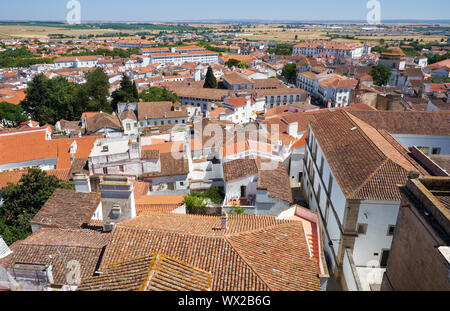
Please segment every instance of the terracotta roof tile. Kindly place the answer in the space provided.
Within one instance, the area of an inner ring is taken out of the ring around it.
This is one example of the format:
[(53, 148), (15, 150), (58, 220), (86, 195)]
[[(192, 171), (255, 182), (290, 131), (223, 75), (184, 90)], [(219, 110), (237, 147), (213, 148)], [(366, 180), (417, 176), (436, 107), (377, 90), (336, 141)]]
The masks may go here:
[(79, 291), (199, 291), (210, 290), (211, 284), (212, 274), (194, 267), (188, 264), (161, 254), (151, 254), (151, 255), (130, 260), (114, 264), (107, 266), (101, 275), (84, 279), (81, 284), (77, 289)]
[(33, 224), (38, 224), (47, 227), (74, 228), (80, 228), (84, 224), (88, 224), (100, 202), (100, 193), (82, 193), (71, 190), (63, 189), (56, 189), (41, 209), (30, 222)]
[[(137, 218), (117, 224), (114, 229), (112, 241), (107, 248), (100, 267), (102, 271), (109, 265), (156, 253), (162, 253), (198, 268), (213, 273), (212, 290), (230, 291), (279, 290), (320, 290), (317, 265), (307, 250), (307, 244), (301, 221), (278, 220), (270, 216), (230, 216), (227, 230), (217, 230), (220, 226), (220, 217), (181, 215), (164, 215), (138, 216)], [(272, 259), (282, 257), (280, 262)]]
[(99, 262), (102, 251), (110, 239), (110, 234), (101, 233), (89, 230), (49, 229), (44, 228), (22, 241), (15, 242), (10, 247), (13, 252), (12, 254), (0, 260), (0, 265), (6, 268), (11, 267), (16, 263), (41, 264), (52, 265), (53, 276), (55, 284), (68, 284), (67, 275), (67, 263), (72, 260), (76, 260), (80, 265), (82, 278), (92, 276)]
[(408, 158), (409, 157), (392, 139), (388, 139), (375, 128), (355, 117), (351, 111), (340, 110), (326, 113), (315, 114), (311, 121), (310, 125), (325, 156), (345, 196), (352, 199), (391, 200), (400, 200), (399, 191), (397, 185), (406, 179), (407, 172), (413, 169), (417, 169), (416, 162)]

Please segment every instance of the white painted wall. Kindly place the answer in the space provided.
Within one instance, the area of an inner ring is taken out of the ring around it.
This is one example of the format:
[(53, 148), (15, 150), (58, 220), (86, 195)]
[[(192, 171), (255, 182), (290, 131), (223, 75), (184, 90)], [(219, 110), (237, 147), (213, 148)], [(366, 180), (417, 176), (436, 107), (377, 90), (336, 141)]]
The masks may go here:
[(450, 154), (450, 136), (421, 135), (409, 134), (392, 134), (403, 145), (407, 148), (414, 146), (426, 146), (430, 147), (430, 153), (432, 148), (441, 148), (441, 154)]
[[(392, 241), (392, 236), (387, 235), (389, 225), (395, 226), (397, 219), (400, 202), (390, 201), (383, 202), (379, 201), (362, 201), (360, 207), (358, 218), (358, 223), (364, 223), (368, 224), (366, 234), (359, 234), (355, 241), (353, 253), (353, 258), (356, 266), (367, 266), (370, 261), (374, 260), (379, 262), (381, 258), (382, 249), (390, 249)], [(378, 253), (378, 255), (374, 255), (374, 253)]]

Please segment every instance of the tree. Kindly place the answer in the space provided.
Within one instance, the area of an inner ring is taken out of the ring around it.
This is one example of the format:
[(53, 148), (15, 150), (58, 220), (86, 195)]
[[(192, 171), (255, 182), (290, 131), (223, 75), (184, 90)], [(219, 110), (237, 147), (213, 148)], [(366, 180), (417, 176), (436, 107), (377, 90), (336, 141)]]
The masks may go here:
[(28, 84), (26, 91), (26, 98), (19, 104), (26, 113), (30, 114), (33, 120), (38, 121), (41, 125), (48, 124), (54, 124), (61, 119), (72, 120), (79, 120), (82, 112), (86, 111), (88, 98), (88, 93), (84, 90), (84, 86), (69, 82), (65, 77), (58, 77), (53, 79), (49, 79), (43, 74), (38, 74)]
[(16, 105), (6, 102), (0, 102), (0, 122), (4, 127), (11, 125), (16, 127), (19, 123), (27, 121), (27, 118), (23, 111), (22, 107), (18, 105)]
[(112, 93), (112, 105), (114, 110), (117, 110), (117, 104), (121, 102), (135, 102), (139, 101), (139, 97), (136, 85), (126, 74), (124, 74), (120, 83), (120, 89), (117, 90)]
[(143, 91), (138, 97), (147, 102), (165, 101), (178, 102), (180, 101), (178, 96), (176, 94), (161, 88), (155, 87), (151, 87), (148, 89)]
[(238, 63), (237, 67), (240, 68), (245, 69), (243, 68), (248, 68), (249, 66), (246, 62), (242, 61)]
[(296, 64), (294, 63), (289, 63), (284, 66), (282, 70), (282, 74), (281, 75), (290, 83), (295, 83), (297, 74)]
[(217, 88), (217, 81), (214, 75), (212, 68), (209, 66), (207, 70), (207, 72), (204, 85), (203, 88)]
[(233, 58), (229, 59), (226, 63), (225, 61), (225, 65), (229, 67), (229, 68), (233, 67), (237, 67), (239, 63), (239, 61), (235, 59), (231, 59)]
[(92, 111), (96, 111), (111, 112), (112, 110), (110, 103), (108, 102), (109, 92), (109, 88), (110, 86), (108, 77), (102, 68), (98, 67), (93, 71), (86, 73), (86, 84), (84, 85), (88, 99), (88, 110)]
[(381, 64), (372, 68), (369, 74), (373, 79), (374, 83), (379, 86), (386, 85), (390, 82), (391, 72), (387, 66)]
[(139, 98), (139, 93), (137, 89), (136, 83), (137, 82), (133, 81), (133, 94), (134, 98), (138, 100)]
[(188, 213), (193, 214), (198, 214), (205, 215), (207, 211), (206, 207), (212, 203), (218, 204), (222, 204), (224, 200), (224, 194), (222, 189), (218, 187), (212, 187), (204, 192), (194, 192), (184, 197), (184, 202), (186, 206)]
[(0, 234), (8, 240), (7, 243), (10, 244), (31, 234), (31, 228), (29, 222), (41, 208), (57, 188), (73, 189), (73, 186), (61, 180), (54, 176), (47, 175), (47, 173), (38, 169), (29, 169), (28, 173), (23, 175), (17, 184), (8, 184), (8, 186), (0, 190), (0, 199), (4, 201), (0, 208)]

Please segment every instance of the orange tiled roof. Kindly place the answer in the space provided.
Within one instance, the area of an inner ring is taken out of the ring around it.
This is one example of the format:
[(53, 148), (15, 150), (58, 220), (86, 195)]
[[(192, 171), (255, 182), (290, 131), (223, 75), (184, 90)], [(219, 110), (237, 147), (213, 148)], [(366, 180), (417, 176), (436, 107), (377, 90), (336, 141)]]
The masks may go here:
[(410, 170), (417, 169), (416, 165), (389, 140), (380, 133), (378, 129), (371, 126), (348, 112), (341, 110), (332, 112), (315, 114), (312, 119), (310, 125), (322, 150), (323, 151), (344, 194), (347, 198), (356, 199), (381, 200), (400, 200), (400, 195), (397, 185), (404, 183)]
[(162, 254), (151, 254), (151, 255), (133, 259), (107, 266), (101, 275), (87, 278), (82, 280), (82, 284), (77, 289), (77, 291), (160, 291), (199, 291), (210, 290), (212, 279), (212, 274), (199, 269), (188, 264)]
[(138, 204), (182, 204), (184, 200), (184, 195), (145, 195), (147, 196), (142, 196), (138, 199), (137, 199), (135, 203)]
[(72, 229), (67, 229), (43, 228), (24, 240), (16, 242), (10, 246), (13, 253), (5, 258), (0, 259), (0, 265), (6, 268), (12, 266), (16, 263), (41, 264), (52, 265), (53, 276), (55, 283), (60, 285), (67, 284), (67, 262), (61, 258), (77, 260), (80, 264), (81, 277), (85, 278), (93, 275), (99, 262), (103, 248), (108, 244), (111, 235), (93, 231), (80, 229), (76, 230)]
[[(17, 171), (12, 171), (0, 172), (0, 189), (7, 186), (9, 182), (10, 183), (15, 184), (21, 179), (22, 175), (27, 174), (29, 170), (21, 170)], [(55, 176), (58, 178), (62, 180), (68, 181), (69, 179), (70, 168), (65, 168), (67, 169), (57, 169), (44, 171), (49, 175)]]
[(308, 290), (315, 291), (320, 290), (317, 263), (310, 256), (302, 224), (300, 221), (278, 220), (272, 216), (229, 216), (228, 230), (220, 230), (220, 217), (170, 214), (172, 215), (163, 215), (140, 216), (117, 224), (113, 230), (111, 243), (107, 246), (100, 268), (103, 272), (109, 265), (134, 259), (154, 253), (163, 253), (206, 271), (210, 271), (213, 275), (212, 290), (217, 291), (285, 290), (294, 291)]
[(71, 168), (70, 157), (70, 146), (75, 140), (77, 144), (77, 151), (75, 155), (76, 158), (88, 158), (91, 150), (96, 139), (103, 137), (102, 135), (95, 135), (78, 138), (57, 139), (53, 140), (46, 140), (46, 134), (45, 127), (30, 129), (19, 131), (0, 133), (0, 150), (3, 150), (0, 154), (0, 164), (23, 162), (40, 159), (48, 159), (57, 158), (57, 169)]

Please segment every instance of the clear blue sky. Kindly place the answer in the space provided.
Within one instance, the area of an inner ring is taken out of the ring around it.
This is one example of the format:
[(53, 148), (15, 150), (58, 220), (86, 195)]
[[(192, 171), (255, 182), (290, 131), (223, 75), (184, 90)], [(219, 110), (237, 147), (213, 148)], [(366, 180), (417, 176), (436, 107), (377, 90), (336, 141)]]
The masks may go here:
[[(164, 21), (214, 19), (253, 19), (296, 20), (365, 20), (369, 10), (366, 7), (368, 0), (231, 0), (222, 1), (210, 0), (103, 0), (79, 0), (82, 8), (82, 21), (100, 20), (105, 21)], [(68, 0), (0, 0), (0, 20), (34, 20), (61, 21), (65, 20), (68, 10), (66, 6)], [(380, 0), (381, 4), (381, 20), (398, 19), (450, 19), (450, 0)]]

